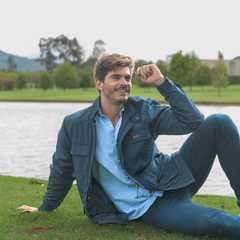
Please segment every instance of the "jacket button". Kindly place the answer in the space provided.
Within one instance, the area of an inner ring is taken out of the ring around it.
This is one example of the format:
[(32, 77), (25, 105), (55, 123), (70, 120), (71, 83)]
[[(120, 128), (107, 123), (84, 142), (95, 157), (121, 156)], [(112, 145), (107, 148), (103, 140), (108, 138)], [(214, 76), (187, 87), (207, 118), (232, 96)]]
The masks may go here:
[(137, 117), (134, 119), (139, 120), (139, 117)]

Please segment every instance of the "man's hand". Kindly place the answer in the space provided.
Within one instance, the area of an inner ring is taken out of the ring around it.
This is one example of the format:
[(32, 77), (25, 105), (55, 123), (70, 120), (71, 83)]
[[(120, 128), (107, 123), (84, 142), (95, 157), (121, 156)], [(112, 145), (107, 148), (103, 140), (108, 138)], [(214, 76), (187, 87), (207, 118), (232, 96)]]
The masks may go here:
[(164, 76), (160, 71), (155, 64), (152, 64), (144, 66), (138, 68), (135, 73), (136, 76), (143, 82), (147, 84), (153, 84), (156, 86), (160, 85), (161, 84), (165, 81), (165, 77)]
[(38, 211), (38, 208), (32, 207), (26, 206), (28, 205), (24, 205), (16, 209), (21, 209), (25, 211), (30, 211), (31, 212)]
[(150, 64), (145, 66), (139, 67), (135, 73), (138, 78), (143, 82), (149, 84), (155, 84), (153, 85), (158, 86), (161, 84), (165, 81), (165, 77), (162, 74), (158, 68), (155, 64)]

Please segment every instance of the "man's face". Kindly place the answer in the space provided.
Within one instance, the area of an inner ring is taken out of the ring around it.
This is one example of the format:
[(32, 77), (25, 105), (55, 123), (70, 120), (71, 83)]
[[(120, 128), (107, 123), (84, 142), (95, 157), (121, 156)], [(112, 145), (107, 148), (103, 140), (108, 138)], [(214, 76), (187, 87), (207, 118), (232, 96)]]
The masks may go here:
[(108, 73), (105, 77), (105, 81), (103, 82), (98, 81), (100, 80), (95, 80), (97, 81), (96, 83), (97, 87), (101, 92), (101, 101), (106, 102), (106, 101), (111, 104), (115, 104), (119, 105), (122, 104), (127, 101), (127, 100), (130, 95), (132, 85), (131, 80), (131, 74), (129, 68), (124, 66), (117, 66), (114, 71), (108, 72)]

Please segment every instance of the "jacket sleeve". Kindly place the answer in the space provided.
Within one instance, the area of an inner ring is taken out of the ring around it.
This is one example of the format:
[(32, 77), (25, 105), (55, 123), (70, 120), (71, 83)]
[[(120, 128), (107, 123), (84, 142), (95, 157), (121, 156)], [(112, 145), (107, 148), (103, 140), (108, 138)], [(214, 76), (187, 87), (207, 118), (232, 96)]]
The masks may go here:
[(198, 109), (180, 86), (175, 84), (166, 76), (166, 80), (160, 85), (156, 87), (160, 93), (164, 96), (165, 100), (170, 104), (170, 107), (164, 107), (154, 100), (151, 101), (149, 109), (149, 112), (152, 123), (153, 133), (157, 135), (163, 134), (170, 135), (176, 135), (187, 134), (191, 132), (196, 131), (199, 126), (204, 119), (203, 115)]
[(66, 122), (66, 118), (65, 118), (58, 134), (56, 149), (52, 159), (52, 163), (50, 166), (50, 174), (48, 183), (47, 190), (43, 199), (43, 203), (41, 205), (38, 209), (40, 211), (50, 211), (58, 207), (66, 196), (72, 185), (72, 183), (75, 179), (73, 166), (72, 157), (70, 153), (71, 145), (71, 139), (69, 135), (69, 130)]

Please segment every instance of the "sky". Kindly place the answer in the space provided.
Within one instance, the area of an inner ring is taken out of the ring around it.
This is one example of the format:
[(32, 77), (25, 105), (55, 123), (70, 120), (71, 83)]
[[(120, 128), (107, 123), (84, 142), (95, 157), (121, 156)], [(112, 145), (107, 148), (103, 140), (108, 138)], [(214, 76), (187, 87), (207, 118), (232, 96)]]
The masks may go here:
[(39, 55), (39, 49), (38, 44), (41, 38), (56, 37), (63, 34), (70, 39), (76, 38), (85, 51), (85, 60), (89, 57), (92, 52), (95, 41), (100, 39), (106, 43), (106, 53), (117, 53), (130, 56), (135, 60), (142, 59), (148, 61), (166, 60), (167, 55), (171, 55), (181, 50), (185, 54), (194, 51), (200, 59), (218, 59), (218, 50), (223, 53), (224, 59), (230, 60), (240, 55), (240, 29), (239, 25), (240, 19), (240, 0), (125, 0), (44, 0), (6, 0), (1, 2), (0, 23), (0, 50), (15, 55), (33, 58)]

